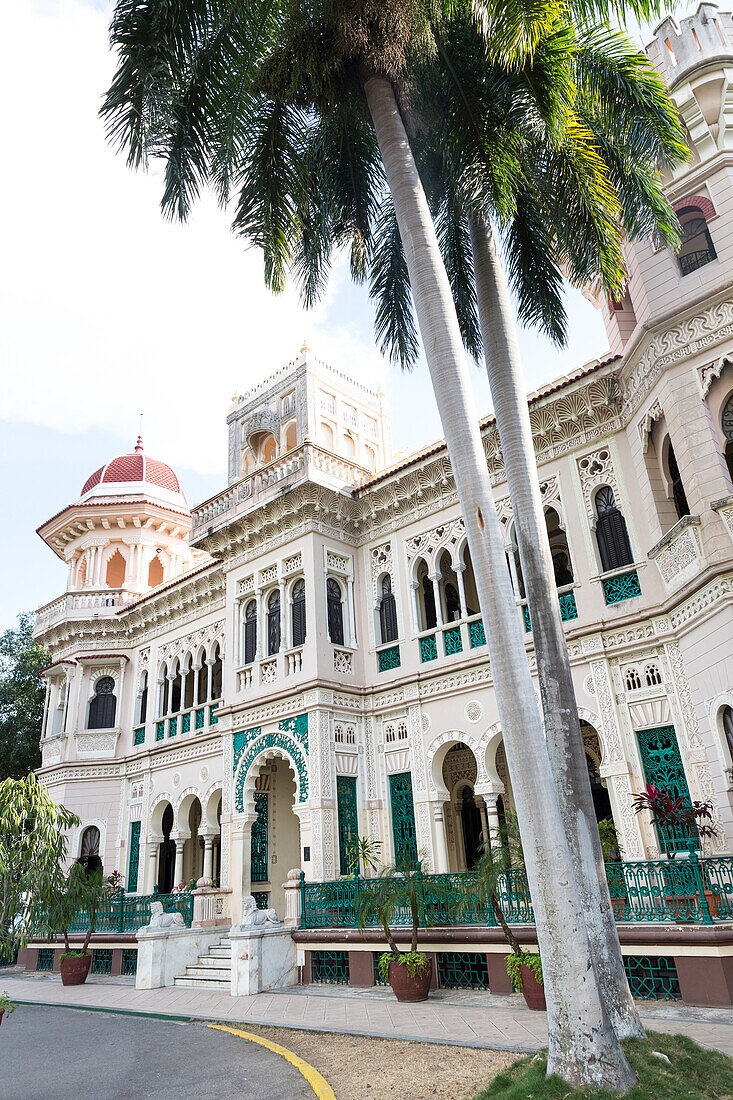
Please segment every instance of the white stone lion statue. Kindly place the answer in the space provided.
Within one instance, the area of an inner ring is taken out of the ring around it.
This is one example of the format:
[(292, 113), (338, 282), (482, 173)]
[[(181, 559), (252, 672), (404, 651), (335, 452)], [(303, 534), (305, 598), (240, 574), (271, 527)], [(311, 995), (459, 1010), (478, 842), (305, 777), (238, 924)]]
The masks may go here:
[(274, 909), (261, 910), (257, 908), (256, 899), (251, 895), (243, 897), (241, 928), (251, 928), (264, 927), (269, 924), (274, 925), (280, 925), (280, 919)]
[(185, 923), (181, 912), (165, 912), (162, 902), (155, 901), (151, 903), (151, 916), (148, 928), (174, 928), (185, 927)]

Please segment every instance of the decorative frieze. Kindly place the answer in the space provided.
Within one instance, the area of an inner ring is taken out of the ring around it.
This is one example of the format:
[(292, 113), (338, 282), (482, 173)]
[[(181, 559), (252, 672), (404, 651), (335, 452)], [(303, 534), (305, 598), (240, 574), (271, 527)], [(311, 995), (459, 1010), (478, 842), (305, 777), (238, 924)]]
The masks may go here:
[(648, 552), (649, 559), (654, 560), (668, 592), (675, 591), (696, 575), (704, 566), (705, 562), (700, 534), (700, 516), (685, 516), (657, 543)]

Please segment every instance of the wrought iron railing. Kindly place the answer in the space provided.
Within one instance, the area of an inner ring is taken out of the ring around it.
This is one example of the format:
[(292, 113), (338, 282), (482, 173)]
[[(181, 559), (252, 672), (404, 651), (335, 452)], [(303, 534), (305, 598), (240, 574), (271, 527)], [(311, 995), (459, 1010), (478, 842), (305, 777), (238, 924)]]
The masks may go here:
[[(125, 894), (123, 890), (119, 896), (111, 899), (97, 911), (94, 928), (95, 933), (111, 933), (134, 932), (151, 921), (151, 903), (157, 901), (162, 903), (165, 912), (179, 912), (183, 917), (185, 926), (190, 927), (193, 917), (193, 895), (188, 893), (158, 894), (157, 889), (152, 895), (139, 895)], [(89, 913), (81, 909), (66, 930), (72, 933), (85, 933), (89, 926)]]
[[(664, 922), (713, 924), (716, 920), (733, 920), (733, 857), (699, 857), (693, 850), (686, 858), (606, 863), (606, 873), (615, 917), (618, 922)], [(470, 872), (422, 876), (422, 924), (433, 926), (466, 925), (497, 925), (495, 915), (478, 888), (475, 876)], [(356, 927), (359, 922), (359, 898), (370, 880), (357, 877), (328, 882), (307, 882), (301, 875), (301, 927), (306, 928)], [(525, 875), (520, 871), (509, 871), (502, 879), (496, 898), (509, 924), (533, 924), (534, 914)], [(397, 926), (412, 924), (409, 909), (397, 911), (391, 923)], [(377, 924), (376, 915), (366, 912), (365, 926)]]

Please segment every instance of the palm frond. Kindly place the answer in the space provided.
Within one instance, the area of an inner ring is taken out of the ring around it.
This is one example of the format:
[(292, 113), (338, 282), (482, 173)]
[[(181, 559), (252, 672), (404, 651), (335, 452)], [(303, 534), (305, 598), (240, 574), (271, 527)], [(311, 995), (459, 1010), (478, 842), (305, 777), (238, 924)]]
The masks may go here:
[(558, 263), (553, 226), (540, 214), (534, 195), (523, 193), (518, 196), (515, 215), (505, 229), (503, 236), (504, 252), (508, 278), (517, 304), (519, 318), (522, 323), (540, 328), (558, 345), (565, 343), (567, 335), (567, 316), (563, 300), (563, 275)]
[(370, 268), (370, 297), (376, 302), (375, 329), (381, 352), (389, 356), (392, 362), (408, 370), (415, 364), (419, 350), (419, 344), (408, 272), (395, 212), (391, 201), (386, 200), (376, 222)]
[(478, 362), (482, 354), (482, 344), (478, 313), (470, 236), (467, 220), (452, 195), (448, 193), (436, 220), (436, 229), (438, 240), (453, 296), (464, 345), (471, 356)]

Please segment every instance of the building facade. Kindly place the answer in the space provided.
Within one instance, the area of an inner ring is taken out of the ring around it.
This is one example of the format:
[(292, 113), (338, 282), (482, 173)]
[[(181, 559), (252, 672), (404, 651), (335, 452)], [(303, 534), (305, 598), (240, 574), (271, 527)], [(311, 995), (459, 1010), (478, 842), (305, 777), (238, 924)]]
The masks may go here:
[[(466, 869), (512, 799), (483, 628), (450, 462), (440, 441), (399, 463), (392, 460), (389, 417), (381, 394), (302, 349), (298, 357), (231, 404), (228, 416), (228, 486), (190, 510), (174, 472), (138, 447), (92, 474), (78, 499), (38, 530), (68, 568), (67, 591), (37, 612), (36, 635), (50, 653), (40, 775), (54, 797), (80, 815), (70, 853), (98, 850), (107, 871), (119, 869), (130, 893), (166, 892), (181, 881), (210, 878), (231, 889), (232, 914), (247, 893), (282, 912), (287, 871), (302, 867), (308, 880), (331, 880), (348, 871), (348, 845), (357, 834), (380, 840), (383, 861), (418, 852), (435, 872)], [(613, 817), (627, 861), (659, 856), (661, 840), (631, 802), (647, 781), (713, 804), (716, 836), (702, 843), (707, 854), (729, 851), (733, 842), (733, 352), (733, 20), (707, 3), (687, 20), (662, 23), (648, 52), (671, 88), (690, 135), (693, 157), (667, 181), (684, 232), (679, 256), (646, 242), (627, 247), (628, 289), (622, 302), (600, 301), (612, 353), (529, 395), (530, 413), (560, 601), (598, 818)], [(482, 423), (483, 440), (531, 667), (536, 663), (496, 426), (491, 417)]]

